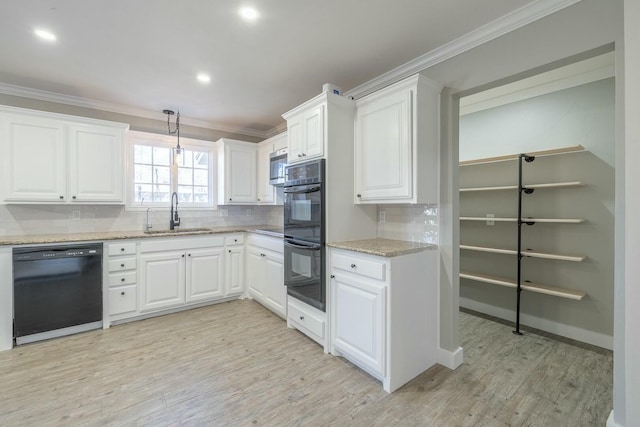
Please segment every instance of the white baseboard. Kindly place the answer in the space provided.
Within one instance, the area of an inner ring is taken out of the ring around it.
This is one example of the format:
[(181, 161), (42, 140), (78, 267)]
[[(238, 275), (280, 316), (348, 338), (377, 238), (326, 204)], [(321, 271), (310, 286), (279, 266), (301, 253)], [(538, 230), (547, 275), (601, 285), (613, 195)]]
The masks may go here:
[(463, 347), (458, 347), (455, 351), (451, 351), (440, 348), (438, 350), (437, 363), (450, 369), (454, 370), (463, 363)]
[[(520, 321), (522, 325), (534, 328), (578, 341), (590, 344), (607, 349), (613, 350), (613, 336), (595, 332), (569, 325), (563, 324), (523, 313), (521, 313)], [(494, 306), (462, 297), (460, 297), (460, 306), (472, 310), (506, 320), (510, 321), (514, 321), (516, 313), (512, 310)]]
[(606, 427), (623, 427), (620, 425), (615, 423), (614, 418), (614, 412), (613, 410), (611, 411), (606, 423)]

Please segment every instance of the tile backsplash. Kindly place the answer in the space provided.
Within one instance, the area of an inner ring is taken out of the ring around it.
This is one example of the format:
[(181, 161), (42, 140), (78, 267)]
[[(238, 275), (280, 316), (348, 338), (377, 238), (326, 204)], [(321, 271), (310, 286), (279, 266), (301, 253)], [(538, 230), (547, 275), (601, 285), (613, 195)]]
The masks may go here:
[[(123, 206), (83, 205), (0, 205), (0, 235), (48, 234), (143, 230), (146, 220), (146, 211), (126, 211)], [(217, 210), (181, 210), (182, 227), (206, 227), (248, 225), (283, 225), (283, 206), (222, 206)], [(154, 208), (150, 211), (149, 218), (154, 229), (165, 229), (169, 227), (169, 207), (164, 209)]]
[[(126, 211), (123, 206), (83, 205), (0, 205), (0, 235), (15, 235), (48, 234), (143, 230), (146, 220), (146, 211)], [(426, 204), (424, 205), (378, 205), (378, 220), (384, 214), (384, 222), (378, 222), (377, 237), (438, 244), (438, 204)], [(268, 225), (281, 226), (283, 222), (283, 206), (220, 206), (218, 210), (181, 210), (182, 227), (208, 227), (244, 225)], [(169, 225), (169, 210), (152, 208), (149, 216), (153, 229), (166, 229)]]
[[(420, 204), (418, 205), (378, 205), (378, 237), (399, 240), (436, 244), (438, 244), (439, 240), (438, 229), (439, 225), (438, 216), (438, 204)], [(384, 217), (384, 222), (380, 220)]]

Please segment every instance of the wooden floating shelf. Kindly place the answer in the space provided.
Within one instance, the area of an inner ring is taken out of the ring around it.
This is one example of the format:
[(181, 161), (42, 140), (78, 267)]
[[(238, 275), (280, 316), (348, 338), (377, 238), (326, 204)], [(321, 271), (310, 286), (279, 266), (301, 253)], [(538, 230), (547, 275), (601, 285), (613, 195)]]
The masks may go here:
[[(582, 183), (578, 181), (572, 182), (565, 182), (555, 183), (537, 184), (525, 185), (524, 188), (537, 189), (562, 188), (566, 188), (577, 187), (582, 186)], [(463, 192), (493, 191), (512, 190), (518, 190), (518, 185), (510, 185), (508, 186), (480, 187), (470, 188), (462, 188), (458, 191)]]
[[(529, 257), (576, 262), (581, 262), (585, 260), (586, 256), (577, 256), (548, 253), (537, 252), (526, 250), (520, 251), (523, 256)], [(483, 252), (512, 255), (517, 255), (517, 251), (515, 250), (497, 248), (465, 245), (460, 245), (460, 249)]]
[[(524, 223), (528, 222), (543, 223), (558, 223), (575, 224), (584, 222), (584, 219), (568, 218), (521, 218)], [(512, 222), (517, 222), (517, 218), (499, 218), (477, 217), (460, 217), (459, 219), (462, 221), (479, 221)]]
[[(533, 292), (560, 297), (576, 300), (581, 300), (586, 296), (586, 292), (570, 289), (550, 286), (530, 283), (531, 282), (521, 282), (521, 289)], [(472, 273), (467, 273), (461, 272), (459, 277), (480, 282), (493, 284), (513, 288), (517, 288), (517, 284), (514, 280), (492, 276)]]
[[(560, 148), (526, 153), (528, 155), (538, 157), (562, 154), (579, 152), (584, 151), (584, 147), (581, 145), (575, 145), (577, 146), (572, 146)], [(508, 155), (485, 158), (469, 160), (459, 162), (459, 166), (465, 166), (481, 164), (515, 160), (519, 159), (519, 154)]]

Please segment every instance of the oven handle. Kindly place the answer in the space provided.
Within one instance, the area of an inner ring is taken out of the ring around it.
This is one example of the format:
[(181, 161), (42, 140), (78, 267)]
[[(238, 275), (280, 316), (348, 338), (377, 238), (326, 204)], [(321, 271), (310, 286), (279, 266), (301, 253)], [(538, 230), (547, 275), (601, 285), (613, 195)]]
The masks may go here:
[(291, 241), (285, 240), (284, 239), (284, 244), (285, 246), (289, 246), (295, 248), (310, 250), (319, 250), (321, 249), (321, 245), (304, 245), (292, 243)]
[(316, 187), (306, 188), (302, 190), (292, 190), (286, 189), (285, 188), (284, 193), (291, 194), (305, 194), (320, 191), (320, 186), (314, 186)]

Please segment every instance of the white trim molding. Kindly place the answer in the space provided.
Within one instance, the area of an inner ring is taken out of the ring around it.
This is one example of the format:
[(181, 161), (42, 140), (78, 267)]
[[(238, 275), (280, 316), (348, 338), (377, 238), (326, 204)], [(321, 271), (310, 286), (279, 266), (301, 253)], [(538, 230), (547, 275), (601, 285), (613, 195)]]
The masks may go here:
[(446, 350), (442, 348), (438, 348), (437, 363), (450, 369), (454, 370), (458, 367), (463, 363), (463, 348), (459, 346), (456, 350), (452, 351)]
[(437, 48), (375, 78), (344, 93), (345, 96), (359, 98), (419, 72), (499, 37), (577, 3), (582, 0), (537, 0), (511, 12)]
[[(613, 336), (592, 331), (534, 316), (525, 313), (521, 313), (521, 324), (527, 326), (582, 342), (610, 350), (613, 350)], [(513, 321), (515, 316), (515, 311), (472, 300), (461, 296), (460, 301), (460, 307), (465, 308), (509, 321)]]
[[(155, 120), (166, 121), (166, 115), (160, 111), (156, 111), (135, 107), (63, 94), (4, 83), (0, 83), (0, 93), (7, 95), (20, 97), (61, 104), (110, 112)], [(181, 124), (232, 133), (261, 138), (265, 139), (271, 136), (270, 131), (259, 131), (254, 129), (234, 127), (210, 121), (189, 118), (181, 115)]]
[(464, 97), (460, 99), (460, 116), (535, 97), (613, 77), (615, 76), (615, 56), (613, 51), (605, 54), (572, 64), (492, 89)]
[(623, 427), (615, 422), (614, 417), (614, 412), (612, 409), (611, 411), (608, 418), (606, 423), (606, 427)]

